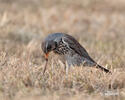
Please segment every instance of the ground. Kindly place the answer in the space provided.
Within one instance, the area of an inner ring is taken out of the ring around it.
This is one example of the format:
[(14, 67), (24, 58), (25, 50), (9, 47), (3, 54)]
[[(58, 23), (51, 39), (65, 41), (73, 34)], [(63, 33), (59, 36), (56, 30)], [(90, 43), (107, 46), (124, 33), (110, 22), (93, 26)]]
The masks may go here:
[[(73, 0), (36, 0), (0, 0), (0, 96), (1, 100), (65, 100), (103, 100), (125, 100), (125, 11), (125, 0)], [(83, 67), (71, 67), (67, 75), (64, 69), (64, 64), (59, 60), (57, 56), (51, 53), (49, 57), (49, 62), (46, 73), (43, 75), (42, 73), (45, 62), (41, 48), (41, 43), (46, 36), (53, 32), (63, 32), (71, 35), (75, 37), (80, 43), (88, 51), (92, 58), (96, 61), (101, 65), (107, 68), (112, 71), (112, 74), (107, 74), (95, 68)]]

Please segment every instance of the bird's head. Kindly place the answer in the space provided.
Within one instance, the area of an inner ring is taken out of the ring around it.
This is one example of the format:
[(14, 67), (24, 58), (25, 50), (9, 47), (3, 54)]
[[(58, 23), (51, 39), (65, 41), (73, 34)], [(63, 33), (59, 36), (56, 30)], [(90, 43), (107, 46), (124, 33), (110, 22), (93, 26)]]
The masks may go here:
[(49, 52), (53, 51), (56, 47), (57, 45), (58, 44), (54, 41), (45, 41), (43, 42), (42, 43), (42, 49), (45, 55), (45, 58), (48, 59), (48, 56)]
[(48, 35), (42, 43), (41, 47), (45, 55), (46, 61), (48, 58), (48, 56), (49, 52), (50, 52), (57, 48), (58, 44), (61, 39), (62, 34), (60, 33), (54, 33), (56, 34), (52, 34)]

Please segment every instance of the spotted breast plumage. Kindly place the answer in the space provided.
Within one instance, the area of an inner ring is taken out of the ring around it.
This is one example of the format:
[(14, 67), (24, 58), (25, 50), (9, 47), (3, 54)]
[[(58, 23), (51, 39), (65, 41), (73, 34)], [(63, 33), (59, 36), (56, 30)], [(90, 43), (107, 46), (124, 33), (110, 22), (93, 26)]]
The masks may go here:
[(110, 72), (109, 70), (99, 65), (90, 57), (88, 53), (80, 44), (75, 38), (67, 34), (61, 33), (53, 33), (49, 35), (48, 35), (42, 43), (42, 49), (45, 54), (45, 58), (48, 59), (48, 53), (52, 51), (57, 54), (61, 56), (62, 55), (64, 56), (65, 60), (68, 64), (68, 66), (81, 66), (79, 65), (88, 66), (92, 66), (90, 67), (95, 66), (97, 68), (98, 68), (106, 72)]

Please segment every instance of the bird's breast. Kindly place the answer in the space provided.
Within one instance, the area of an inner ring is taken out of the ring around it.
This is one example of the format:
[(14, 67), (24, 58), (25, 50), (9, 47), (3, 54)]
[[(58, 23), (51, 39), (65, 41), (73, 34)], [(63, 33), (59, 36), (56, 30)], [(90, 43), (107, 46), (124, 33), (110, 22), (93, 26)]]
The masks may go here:
[(54, 52), (58, 54), (63, 55), (67, 54), (70, 50), (70, 48), (65, 44), (61, 41), (58, 45), (54, 51)]

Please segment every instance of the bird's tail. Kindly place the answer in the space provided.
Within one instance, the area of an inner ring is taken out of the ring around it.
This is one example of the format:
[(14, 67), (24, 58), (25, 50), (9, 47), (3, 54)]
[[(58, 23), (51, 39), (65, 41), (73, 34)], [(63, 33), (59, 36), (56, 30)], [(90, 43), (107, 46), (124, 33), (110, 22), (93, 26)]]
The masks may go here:
[(111, 71), (97, 64), (96, 67), (97, 68), (98, 68), (107, 73), (111, 73)]

